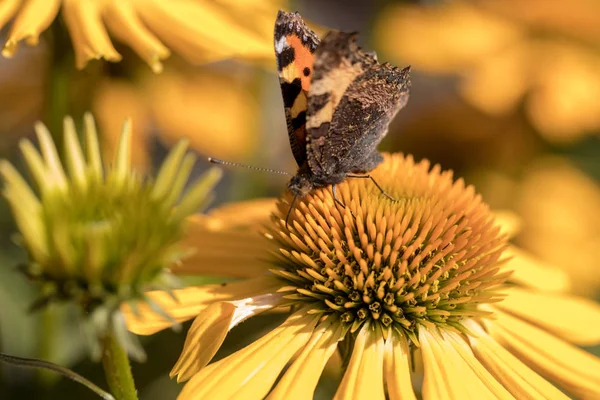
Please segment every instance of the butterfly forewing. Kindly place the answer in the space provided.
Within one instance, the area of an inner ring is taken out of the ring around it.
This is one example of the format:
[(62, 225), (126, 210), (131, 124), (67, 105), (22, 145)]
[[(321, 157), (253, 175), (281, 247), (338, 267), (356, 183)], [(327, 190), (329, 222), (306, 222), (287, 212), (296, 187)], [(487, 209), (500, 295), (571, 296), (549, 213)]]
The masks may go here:
[(274, 40), (277, 65), (287, 124), (288, 134), (292, 151), (298, 165), (302, 166), (306, 160), (306, 113), (308, 102), (308, 93), (310, 88), (313, 71), (314, 55), (320, 43), (318, 36), (308, 28), (298, 14), (279, 11), (275, 25)]

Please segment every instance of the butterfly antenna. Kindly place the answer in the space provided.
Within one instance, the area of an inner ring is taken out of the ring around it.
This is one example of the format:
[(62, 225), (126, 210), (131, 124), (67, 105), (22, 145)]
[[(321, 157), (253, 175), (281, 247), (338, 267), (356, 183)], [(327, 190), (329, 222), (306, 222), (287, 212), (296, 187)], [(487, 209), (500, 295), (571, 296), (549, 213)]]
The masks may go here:
[(296, 201), (298, 196), (296, 195), (295, 195), (290, 205), (288, 212), (286, 216), (285, 223), (286, 229), (290, 230), (289, 229), (289, 224), (288, 226), (289, 218), (290, 218), (293, 207)]
[(271, 169), (247, 165), (233, 162), (225, 161), (209, 157), (208, 161), (212, 163), (217, 164), (229, 166), (240, 167), (244, 168), (263, 172), (267, 172), (276, 174), (292, 176), (290, 173)]

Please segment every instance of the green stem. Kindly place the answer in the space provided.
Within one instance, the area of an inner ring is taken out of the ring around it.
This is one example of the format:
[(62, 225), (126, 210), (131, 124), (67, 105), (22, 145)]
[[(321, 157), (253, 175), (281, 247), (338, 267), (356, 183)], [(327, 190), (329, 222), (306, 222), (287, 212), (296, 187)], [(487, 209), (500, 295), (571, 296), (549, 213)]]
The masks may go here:
[[(38, 355), (41, 359), (52, 360), (56, 361), (55, 344), (55, 339), (57, 335), (57, 329), (56, 319), (58, 310), (51, 305), (50, 305), (42, 310), (41, 317), (41, 321), (42, 327)], [(57, 376), (44, 369), (40, 369), (40, 378), (43, 383), (49, 385), (56, 381)]]
[(52, 60), (49, 72), (46, 94), (45, 114), (43, 120), (51, 133), (57, 148), (62, 159), (64, 150), (63, 139), (63, 126), (64, 116), (71, 115), (79, 125), (84, 112), (91, 110), (92, 103), (98, 84), (103, 72), (103, 62), (94, 62), (87, 66), (84, 71), (77, 70), (75, 66), (75, 59), (69, 33), (62, 24), (52, 24), (50, 37)]
[(107, 382), (113, 394), (117, 400), (137, 400), (138, 398), (127, 353), (119, 343), (111, 332), (106, 335), (102, 340), (102, 360)]

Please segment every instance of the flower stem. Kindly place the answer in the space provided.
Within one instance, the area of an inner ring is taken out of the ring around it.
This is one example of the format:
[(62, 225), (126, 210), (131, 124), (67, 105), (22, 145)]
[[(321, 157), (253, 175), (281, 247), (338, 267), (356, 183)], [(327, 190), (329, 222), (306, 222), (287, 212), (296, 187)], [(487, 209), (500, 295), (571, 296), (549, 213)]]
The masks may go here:
[[(49, 306), (43, 309), (41, 313), (41, 321), (42, 327), (39, 346), (38, 355), (41, 359), (52, 360), (56, 360), (56, 355), (54, 351), (57, 347), (55, 344), (55, 339), (57, 335), (57, 314), (58, 310), (55, 307)], [(40, 373), (39, 377), (44, 384), (49, 385), (57, 380), (57, 375), (49, 373), (47, 369), (40, 369)]]
[(111, 331), (102, 340), (102, 361), (107, 381), (110, 388), (113, 394), (117, 400), (137, 400), (138, 398), (127, 353), (115, 338)]

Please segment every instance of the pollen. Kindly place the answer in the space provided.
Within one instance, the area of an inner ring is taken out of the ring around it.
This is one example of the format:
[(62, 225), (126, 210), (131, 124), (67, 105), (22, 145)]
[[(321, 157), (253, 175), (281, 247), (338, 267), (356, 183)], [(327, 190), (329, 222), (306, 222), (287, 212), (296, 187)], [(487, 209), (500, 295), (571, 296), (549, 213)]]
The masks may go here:
[(462, 179), (454, 181), (451, 171), (442, 171), (438, 165), (432, 167), (427, 160), (416, 162), (410, 156), (384, 154), (385, 160), (371, 175), (396, 201), (389, 200), (367, 179), (348, 179), (337, 187), (340, 204), (334, 201), (331, 188), (318, 189), (295, 202), (287, 228), (285, 220), (293, 197), (288, 193), (279, 200), (277, 210), (272, 217), (273, 224), (266, 236), (277, 242), (279, 249), (274, 254), (277, 267), (271, 271), (287, 282), (282, 289), (291, 305), (313, 303), (325, 314), (335, 314), (355, 332), (366, 322), (380, 324), (385, 332), (391, 328), (403, 332), (417, 342), (416, 331), (418, 323), (427, 326), (441, 325), (463, 330), (460, 320), (485, 314), (477, 305), (497, 301), (501, 299), (492, 289), (507, 279), (509, 272), (500, 271), (502, 253), (506, 246), (506, 239), (501, 235), (488, 207), (471, 186), (466, 186)]

